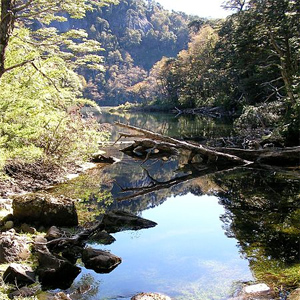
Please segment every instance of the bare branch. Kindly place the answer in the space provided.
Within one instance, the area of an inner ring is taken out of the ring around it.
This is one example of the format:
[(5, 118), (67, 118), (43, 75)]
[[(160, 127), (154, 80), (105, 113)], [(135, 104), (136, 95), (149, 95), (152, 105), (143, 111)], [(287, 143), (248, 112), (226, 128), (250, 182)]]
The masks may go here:
[(51, 82), (51, 83), (55, 88), (59, 93), (60, 91), (57, 87), (54, 81), (48, 76), (39, 69), (34, 63), (35, 62), (31, 62), (32, 66), (45, 77), (45, 78)]
[(29, 63), (33, 63), (34, 59), (32, 59), (30, 60), (24, 61), (21, 63), (11, 66), (7, 68), (5, 68), (3, 73), (5, 73), (19, 67), (21, 67)]

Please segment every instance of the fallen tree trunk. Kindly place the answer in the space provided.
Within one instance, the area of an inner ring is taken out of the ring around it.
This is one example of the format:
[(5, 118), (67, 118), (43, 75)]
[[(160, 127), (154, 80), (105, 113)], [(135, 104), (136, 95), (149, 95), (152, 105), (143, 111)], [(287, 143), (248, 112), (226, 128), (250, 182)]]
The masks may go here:
[(288, 147), (286, 148), (276, 148), (266, 149), (252, 150), (248, 149), (230, 148), (216, 148), (217, 151), (219, 151), (237, 156), (247, 160), (251, 160), (257, 163), (278, 166), (300, 166), (300, 147)]
[[(172, 152), (177, 149), (182, 149), (190, 151), (190, 155), (189, 162), (191, 162), (194, 156), (198, 154), (202, 157), (205, 162), (217, 164), (224, 163), (232, 163), (236, 165), (247, 165), (255, 163), (278, 166), (300, 166), (300, 146), (287, 148), (276, 148), (255, 150), (235, 148), (214, 148), (208, 147), (198, 144), (198, 145), (172, 138), (147, 130), (118, 122), (115, 125), (125, 128), (136, 131), (144, 135), (139, 135), (140, 138), (144, 137), (147, 140), (138, 141), (124, 150), (134, 150), (136, 146), (140, 147), (145, 146), (149, 154), (156, 149), (167, 149)], [(126, 137), (135, 137), (135, 135), (126, 134)], [(147, 160), (149, 155), (145, 156)]]
[[(136, 131), (143, 134), (145, 138), (163, 142), (164, 143), (168, 143), (168, 147), (171, 149), (172, 147), (176, 149), (178, 148), (190, 151), (190, 156), (189, 161), (191, 161), (194, 156), (198, 154), (208, 163), (232, 163), (238, 165), (247, 165), (253, 162), (241, 158), (235, 155), (230, 154), (217, 151), (209, 148), (202, 145), (197, 145), (169, 137), (147, 130), (130, 125), (125, 124), (118, 122), (114, 123), (120, 127), (121, 127)], [(157, 149), (157, 146), (155, 146), (151, 149)], [(163, 146), (161, 142), (161, 147)]]

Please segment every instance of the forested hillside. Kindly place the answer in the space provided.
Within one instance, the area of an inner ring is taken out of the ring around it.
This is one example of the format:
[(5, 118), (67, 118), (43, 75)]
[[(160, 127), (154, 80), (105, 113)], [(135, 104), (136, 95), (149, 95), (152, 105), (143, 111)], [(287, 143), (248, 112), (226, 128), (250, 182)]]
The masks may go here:
[(137, 97), (144, 98), (144, 103), (153, 103), (162, 106), (185, 108), (212, 107), (220, 107), (228, 114), (243, 115), (235, 122), (243, 135), (254, 134), (249, 132), (255, 130), (259, 136), (271, 136), (275, 139), (281, 140), (289, 145), (298, 145), (299, 141), (300, 72), (299, 67), (300, 57), (299, 53), (300, 47), (299, 2), (286, 0), (246, 1), (239, 1), (233, 0), (226, 3), (227, 7), (233, 11), (232, 15), (218, 24), (199, 24), (196, 20), (192, 23), (197, 30), (191, 34), (187, 50), (182, 50), (176, 58), (164, 58), (154, 66), (145, 80), (132, 87)]
[(195, 18), (179, 12), (170, 12), (166, 10), (158, 3), (152, 0), (120, 0), (118, 5), (113, 4), (103, 7), (99, 7), (94, 10), (87, 13), (86, 18), (82, 19), (76, 19), (68, 18), (68, 22), (54, 22), (50, 25), (57, 27), (62, 32), (73, 28), (86, 30), (90, 38), (99, 42), (104, 49), (104, 51), (100, 53), (103, 57), (104, 67), (104, 72), (93, 72), (81, 70), (88, 82), (88, 86), (86, 89), (85, 96), (96, 101), (99, 105), (114, 105), (124, 103), (127, 101), (141, 101), (141, 98), (131, 99), (134, 95), (129, 88), (147, 77), (149, 71), (157, 61), (161, 60), (162, 56), (169, 57), (176, 57), (179, 51), (187, 47), (189, 36), (189, 23)]

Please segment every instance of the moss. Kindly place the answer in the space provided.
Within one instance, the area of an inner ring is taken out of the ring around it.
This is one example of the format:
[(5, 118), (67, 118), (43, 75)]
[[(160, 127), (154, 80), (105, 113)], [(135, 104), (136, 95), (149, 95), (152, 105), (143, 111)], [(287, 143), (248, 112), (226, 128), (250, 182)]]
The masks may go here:
[(263, 263), (259, 262), (255, 263), (252, 267), (252, 271), (254, 272), (256, 278), (260, 281), (265, 282), (276, 290), (284, 288), (284, 289), (291, 290), (300, 286), (300, 263), (291, 265), (285, 264), (281, 262), (275, 261), (269, 260), (271, 261), (264, 261)]

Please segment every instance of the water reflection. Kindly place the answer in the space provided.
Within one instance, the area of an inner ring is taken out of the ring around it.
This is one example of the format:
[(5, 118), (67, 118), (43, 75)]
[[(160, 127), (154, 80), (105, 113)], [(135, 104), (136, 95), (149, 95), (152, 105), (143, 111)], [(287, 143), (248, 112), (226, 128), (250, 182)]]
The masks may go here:
[[(247, 261), (240, 259), (235, 240), (227, 238), (222, 231), (220, 217), (224, 210), (218, 203), (218, 198), (213, 196), (196, 196), (189, 193), (187, 195), (176, 197), (171, 197), (160, 206), (143, 212), (142, 216), (158, 223), (158, 227), (148, 230), (142, 230), (138, 232), (123, 232), (115, 234), (116, 242), (105, 249), (122, 256), (123, 262), (116, 270), (106, 276), (93, 274), (101, 281), (99, 289), (98, 299), (122, 299), (129, 299), (136, 293), (144, 291), (154, 291), (168, 294), (174, 299), (224, 299), (230, 295), (236, 281), (253, 279), (249, 271)], [(87, 270), (82, 274), (88, 274)]]
[[(232, 131), (232, 120), (214, 119), (197, 115), (181, 115), (177, 117), (173, 114), (159, 113), (124, 112), (120, 111), (110, 112), (108, 108), (104, 108), (101, 114), (95, 113), (100, 124), (101, 123), (106, 123), (113, 124), (117, 121), (157, 132), (158, 133), (177, 138), (197, 140), (198, 141), (204, 141), (208, 138), (215, 138), (227, 136), (230, 136)], [(115, 141), (118, 137), (118, 130), (113, 127), (112, 130), (112, 140)]]
[[(185, 155), (164, 159), (151, 159), (142, 165), (140, 160), (135, 160), (115, 150), (114, 155), (122, 159), (119, 163), (92, 170), (67, 184), (56, 188), (53, 193), (66, 194), (71, 197), (81, 199), (81, 222), (96, 219), (107, 210), (126, 210), (159, 223), (157, 228), (135, 232), (124, 232), (115, 234), (116, 241), (110, 246), (97, 245), (101, 250), (105, 247), (123, 259), (123, 263), (109, 275), (99, 275), (90, 271), (84, 270), (81, 276), (88, 276), (98, 282), (93, 284), (100, 287), (95, 296), (91, 295), (85, 299), (129, 299), (133, 294), (144, 291), (160, 292), (168, 294), (177, 300), (202, 299), (229, 299), (237, 283), (246, 280), (252, 280), (252, 271), (255, 278), (275, 286), (292, 287), (300, 284), (300, 250), (300, 181), (299, 172), (258, 168), (238, 168), (231, 170), (209, 169), (205, 166), (197, 165), (187, 168)], [(173, 136), (182, 136), (185, 132), (178, 133), (178, 128), (183, 129), (188, 126), (184, 118), (175, 122), (168, 120), (168, 126), (164, 126), (159, 120), (160, 116), (146, 115), (144, 120), (130, 115), (130, 123), (151, 129), (155, 126), (164, 130), (175, 130)], [(199, 135), (206, 135), (201, 124), (195, 124), (195, 130), (200, 130)], [(123, 122), (127, 119), (125, 115), (117, 118)], [(154, 182), (160, 183), (152, 190)]]
[(219, 194), (226, 211), (222, 218), (227, 236), (238, 238), (240, 250), (249, 261), (252, 269), (258, 278), (268, 282), (272, 285), (279, 286), (283, 285), (286, 289), (300, 285), (300, 275), (299, 271), (300, 259), (300, 181), (299, 174), (282, 170), (278, 171), (274, 170), (253, 170), (246, 169), (219, 175), (213, 179), (225, 190)]

